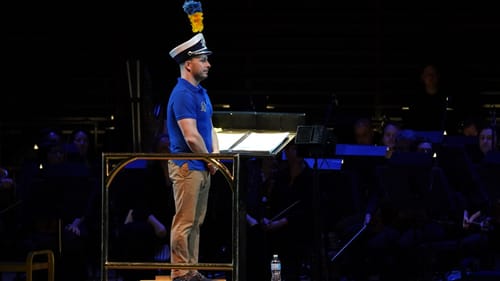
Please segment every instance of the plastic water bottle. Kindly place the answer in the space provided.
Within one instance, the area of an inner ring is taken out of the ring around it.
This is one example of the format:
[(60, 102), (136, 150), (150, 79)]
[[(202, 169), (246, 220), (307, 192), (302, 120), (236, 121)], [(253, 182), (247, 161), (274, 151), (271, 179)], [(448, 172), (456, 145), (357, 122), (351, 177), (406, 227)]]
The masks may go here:
[(277, 254), (273, 254), (273, 256), (271, 262), (271, 281), (281, 281), (281, 262)]

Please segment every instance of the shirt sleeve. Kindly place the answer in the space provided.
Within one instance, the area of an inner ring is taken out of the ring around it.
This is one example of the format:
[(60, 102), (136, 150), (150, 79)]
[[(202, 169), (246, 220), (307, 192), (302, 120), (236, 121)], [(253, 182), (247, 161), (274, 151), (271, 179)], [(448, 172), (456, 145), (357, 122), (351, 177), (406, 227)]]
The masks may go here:
[(186, 92), (180, 92), (175, 96), (174, 103), (174, 112), (176, 120), (179, 120), (187, 118), (196, 118), (196, 111), (197, 113), (195, 100), (190, 93)]

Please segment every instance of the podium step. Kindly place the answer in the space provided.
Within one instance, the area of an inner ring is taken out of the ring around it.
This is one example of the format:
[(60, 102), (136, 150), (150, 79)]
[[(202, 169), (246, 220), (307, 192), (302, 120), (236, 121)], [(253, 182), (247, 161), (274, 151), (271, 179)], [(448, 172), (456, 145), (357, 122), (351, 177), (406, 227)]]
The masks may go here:
[[(171, 275), (159, 275), (157, 276), (156, 276), (154, 280), (139, 280), (142, 281), (170, 281), (172, 280), (170, 276)], [(226, 279), (222, 279), (218, 278), (219, 279), (213, 279), (211, 280), (218, 281), (226, 281)]]

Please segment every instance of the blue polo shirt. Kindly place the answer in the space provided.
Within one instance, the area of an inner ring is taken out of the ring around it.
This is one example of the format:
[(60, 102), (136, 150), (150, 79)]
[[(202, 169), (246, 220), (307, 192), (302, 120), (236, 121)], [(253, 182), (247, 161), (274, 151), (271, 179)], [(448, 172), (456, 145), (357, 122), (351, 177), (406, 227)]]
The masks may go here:
[[(171, 153), (188, 153), (192, 152), (188, 146), (176, 121), (186, 118), (191, 118), (196, 119), (197, 124), (197, 128), (204, 141), (207, 146), (207, 150), (211, 153), (213, 151), (212, 142), (212, 125), (211, 120), (213, 112), (212, 105), (206, 90), (201, 85), (195, 86), (184, 79), (179, 77), (177, 82), (170, 95), (167, 107), (167, 112), (166, 121), (168, 133), (170, 141), (170, 149)], [(207, 170), (205, 161), (196, 160), (185, 160), (174, 160), (175, 163), (180, 166), (187, 162), (190, 170)]]

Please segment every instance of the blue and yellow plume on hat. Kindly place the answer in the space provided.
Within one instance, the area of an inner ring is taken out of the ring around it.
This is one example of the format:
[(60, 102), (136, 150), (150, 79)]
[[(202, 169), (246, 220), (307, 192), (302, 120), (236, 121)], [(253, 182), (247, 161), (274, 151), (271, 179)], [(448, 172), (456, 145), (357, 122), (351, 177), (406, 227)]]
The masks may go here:
[(195, 33), (202, 32), (204, 27), (203, 22), (203, 13), (202, 9), (201, 2), (192, 0), (185, 0), (183, 7), (184, 10), (187, 14), (191, 24), (193, 33)]

